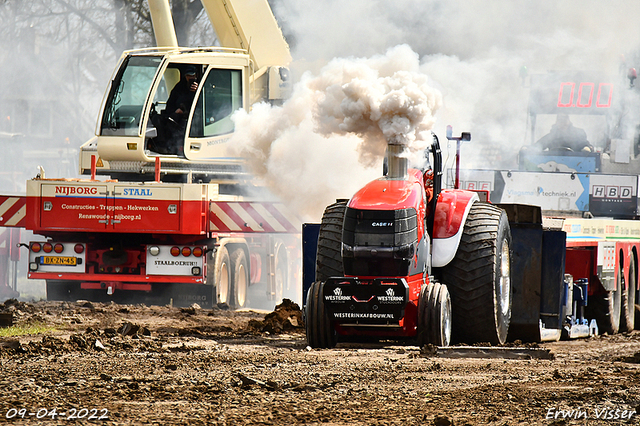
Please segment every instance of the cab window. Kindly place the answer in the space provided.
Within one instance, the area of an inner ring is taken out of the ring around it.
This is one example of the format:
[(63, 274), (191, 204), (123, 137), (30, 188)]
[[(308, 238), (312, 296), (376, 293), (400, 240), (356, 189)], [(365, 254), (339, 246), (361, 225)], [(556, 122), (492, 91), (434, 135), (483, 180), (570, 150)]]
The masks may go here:
[(149, 92), (162, 58), (158, 57), (134, 57), (129, 57), (114, 80), (110, 91), (102, 118), (100, 130), (100, 135), (115, 136), (121, 136), (138, 135), (142, 112)]
[(195, 108), (190, 130), (189, 136), (193, 138), (217, 136), (233, 132), (234, 126), (231, 116), (235, 111), (242, 107), (242, 70), (218, 69), (212, 69), (207, 75)]

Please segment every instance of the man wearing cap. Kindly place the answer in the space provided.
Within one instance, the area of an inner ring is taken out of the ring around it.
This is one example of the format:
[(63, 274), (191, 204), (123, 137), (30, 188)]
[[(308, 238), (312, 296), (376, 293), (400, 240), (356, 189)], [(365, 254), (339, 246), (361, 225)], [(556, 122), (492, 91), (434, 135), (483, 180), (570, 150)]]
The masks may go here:
[(190, 109), (198, 86), (197, 79), (196, 66), (190, 65), (184, 69), (181, 79), (172, 90), (166, 104), (166, 110), (169, 115), (169, 119), (177, 123), (179, 123), (187, 118)]
[(174, 154), (183, 155), (183, 141), (186, 129), (186, 122), (198, 87), (196, 66), (188, 65), (181, 71), (181, 79), (174, 87), (171, 92), (161, 117), (151, 119), (158, 131), (158, 137), (151, 146), (150, 144), (151, 149), (162, 154)]

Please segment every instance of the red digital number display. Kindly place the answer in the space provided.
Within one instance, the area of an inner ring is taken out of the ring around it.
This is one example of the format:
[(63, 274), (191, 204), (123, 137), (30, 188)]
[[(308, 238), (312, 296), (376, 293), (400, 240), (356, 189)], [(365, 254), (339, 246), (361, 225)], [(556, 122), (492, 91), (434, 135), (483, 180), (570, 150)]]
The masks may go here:
[[(576, 82), (561, 82), (559, 91), (557, 107), (562, 108), (569, 108), (573, 107), (584, 108), (592, 108), (595, 89), (595, 83), (591, 82), (583, 82), (579, 83), (576, 95)], [(610, 108), (613, 91), (613, 83), (599, 83), (596, 98), (595, 104), (597, 108)]]

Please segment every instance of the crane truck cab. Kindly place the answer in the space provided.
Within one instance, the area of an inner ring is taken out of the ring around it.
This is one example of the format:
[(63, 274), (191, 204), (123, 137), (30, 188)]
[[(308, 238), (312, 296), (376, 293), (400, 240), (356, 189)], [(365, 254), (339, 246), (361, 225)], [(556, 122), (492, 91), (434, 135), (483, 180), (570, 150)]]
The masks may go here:
[[(245, 173), (242, 167), (244, 160), (229, 155), (228, 142), (234, 130), (231, 114), (240, 109), (249, 110), (253, 103), (260, 100), (280, 102), (291, 88), (286, 67), (271, 66), (260, 79), (252, 72), (253, 64), (247, 52), (237, 49), (213, 47), (200, 49), (170, 48), (143, 49), (124, 52), (115, 71), (103, 102), (95, 137), (81, 147), (81, 168), (84, 174), (91, 170), (91, 156), (98, 156), (97, 173), (142, 180), (152, 180), (155, 158), (160, 157), (166, 173), (180, 178), (190, 171), (193, 179), (210, 180), (212, 176), (233, 179)], [(195, 70), (198, 86), (186, 105), (181, 105), (185, 113), (182, 119), (176, 119), (172, 111), (165, 110), (169, 97), (181, 80), (181, 75), (187, 67)]]
[[(157, 47), (127, 51), (122, 54), (105, 94), (96, 128), (96, 136), (80, 147), (80, 174), (100, 174), (131, 181), (150, 181), (159, 173), (161, 180), (176, 182), (246, 181), (251, 179), (242, 167), (243, 159), (231, 157), (226, 147), (234, 128), (231, 115), (240, 108), (248, 111), (255, 102), (279, 103), (289, 95), (291, 88), (288, 66), (291, 60), (290, 51), (267, 1), (201, 0), (222, 47), (179, 48), (168, 0), (148, 0)], [(192, 101), (180, 109), (188, 114), (176, 123), (166, 122), (163, 111), (171, 92), (181, 79), (180, 71), (187, 67), (195, 67), (199, 84)], [(157, 172), (160, 164), (163, 172)]]

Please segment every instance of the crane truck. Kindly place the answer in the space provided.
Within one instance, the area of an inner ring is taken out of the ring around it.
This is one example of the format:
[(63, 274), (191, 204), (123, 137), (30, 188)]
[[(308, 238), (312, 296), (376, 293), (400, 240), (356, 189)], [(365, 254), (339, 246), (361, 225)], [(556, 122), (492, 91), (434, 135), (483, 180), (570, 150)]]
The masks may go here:
[[(224, 304), (234, 308), (245, 307), (254, 292), (254, 301), (279, 299), (286, 295), (299, 300), (292, 284), (300, 274), (299, 220), (280, 202), (255, 186), (244, 166), (244, 160), (228, 154), (228, 141), (235, 128), (230, 116), (241, 107), (248, 111), (254, 102), (282, 102), (292, 88), (287, 67), (291, 58), (287, 45), (266, 0), (253, 1), (202, 0), (222, 46), (191, 48), (178, 47), (168, 0), (148, 0), (158, 47), (125, 51), (116, 66), (103, 101), (96, 129), (96, 136), (80, 147), (80, 171), (90, 179), (46, 179), (43, 173), (28, 182), (26, 197), (2, 198), (0, 226), (23, 226), (40, 238), (28, 243), (28, 278), (45, 280), (48, 300), (93, 299), (109, 298), (130, 302), (140, 295), (144, 301), (189, 305), (197, 301), (203, 308)], [(179, 105), (186, 117), (179, 123), (166, 108), (172, 91), (187, 74), (195, 75), (196, 89), (188, 105)], [(167, 132), (162, 126), (173, 121), (174, 132)]]

